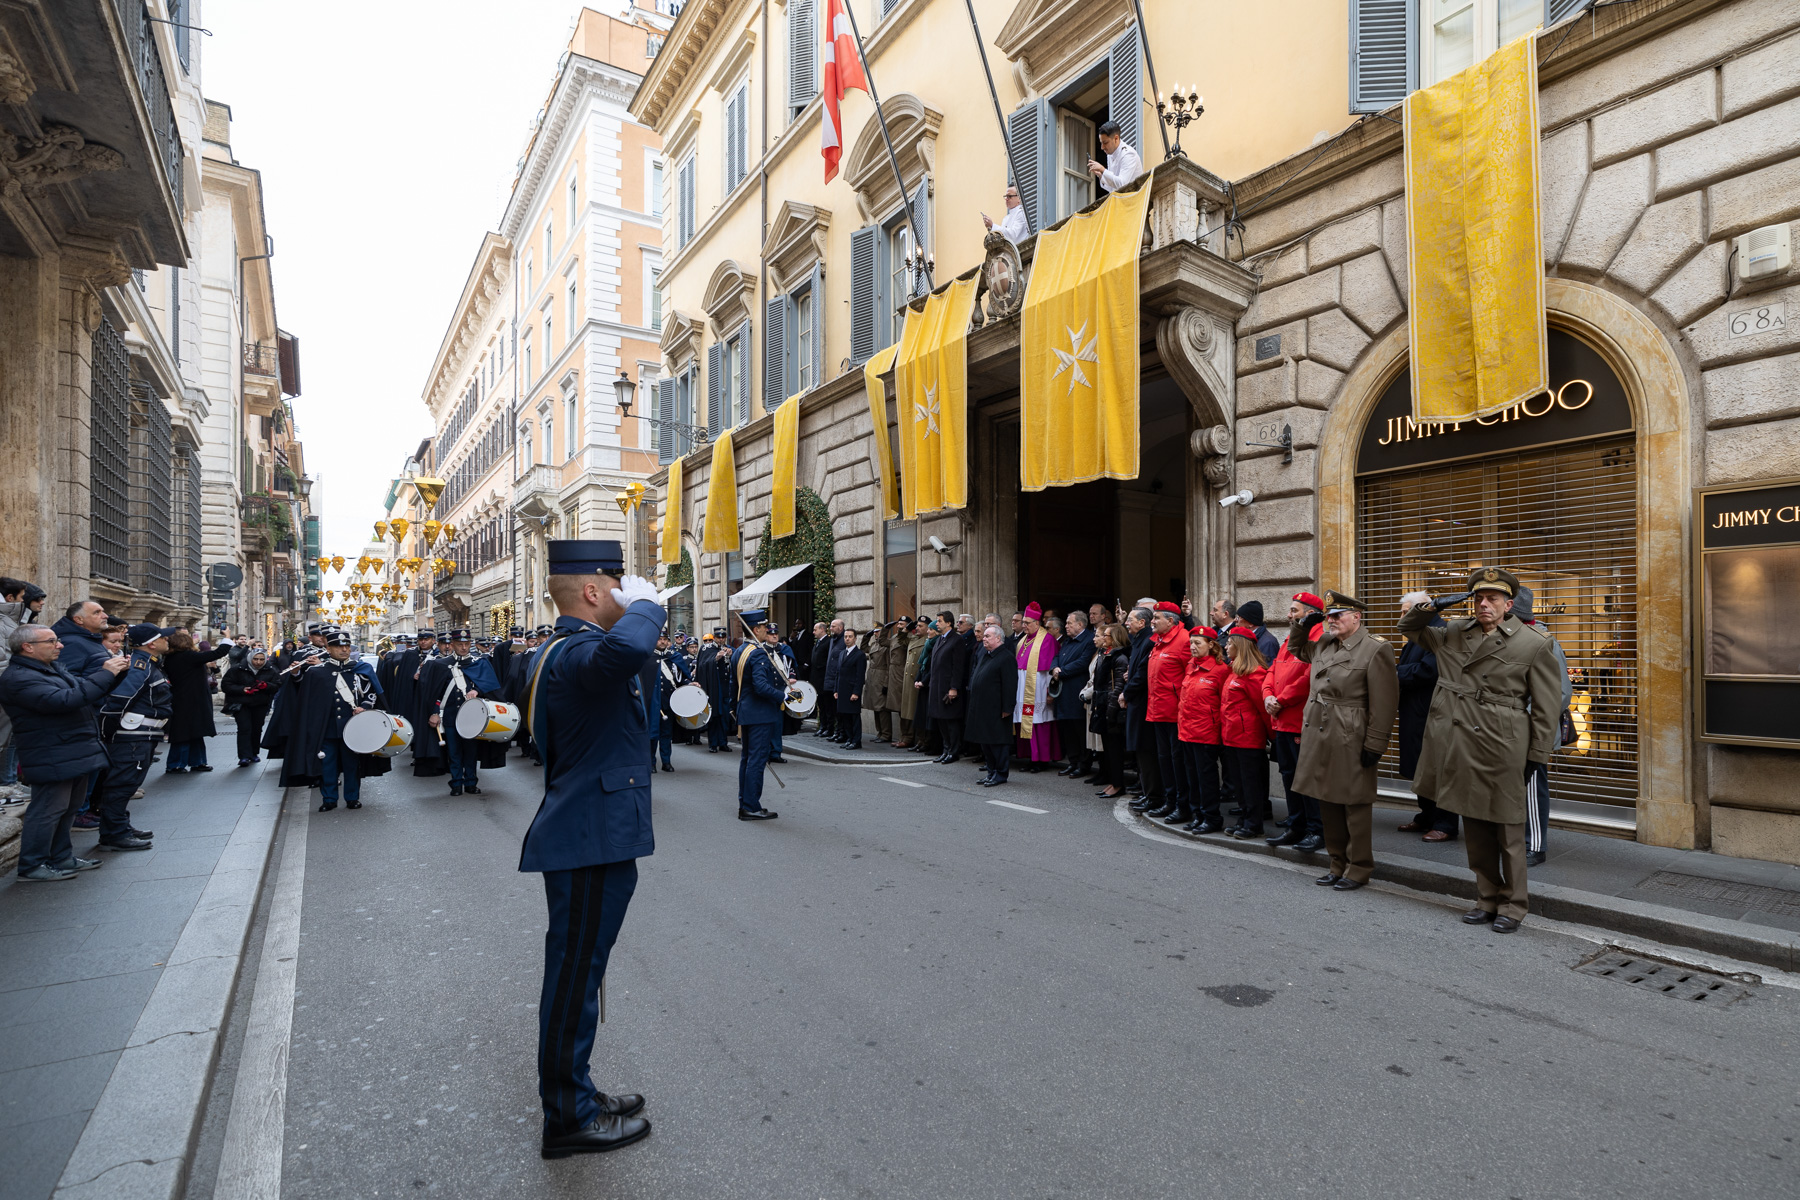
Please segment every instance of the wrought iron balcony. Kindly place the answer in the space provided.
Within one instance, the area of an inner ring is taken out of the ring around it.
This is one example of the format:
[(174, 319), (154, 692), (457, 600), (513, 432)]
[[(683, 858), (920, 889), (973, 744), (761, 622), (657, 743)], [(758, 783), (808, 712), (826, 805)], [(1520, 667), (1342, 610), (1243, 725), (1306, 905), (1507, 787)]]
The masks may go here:
[(161, 159), (161, 169), (179, 209), (182, 197), (182, 172), (183, 152), (161, 55), (158, 49), (147, 7), (141, 0), (115, 0), (138, 85), (149, 117), (152, 137)]
[(257, 342), (246, 342), (242, 348), (242, 362), (244, 370), (249, 373), (275, 378), (279, 377), (279, 354), (277, 345)]

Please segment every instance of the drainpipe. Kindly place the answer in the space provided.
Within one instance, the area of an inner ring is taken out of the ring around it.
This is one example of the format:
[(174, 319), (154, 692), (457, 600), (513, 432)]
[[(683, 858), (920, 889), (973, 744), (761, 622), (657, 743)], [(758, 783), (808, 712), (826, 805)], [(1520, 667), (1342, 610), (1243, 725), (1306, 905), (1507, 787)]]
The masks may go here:
[[(237, 296), (240, 318), (240, 349), (237, 367), (237, 376), (239, 404), (239, 446), (232, 448), (239, 470), (243, 467), (243, 446), (247, 440), (247, 428), (242, 421), (245, 389), (243, 350), (247, 340), (248, 307), (244, 281), (244, 264), (251, 261), (267, 261), (274, 256), (273, 238), (265, 234), (265, 253), (259, 255), (240, 257), (237, 262)], [(240, 478), (240, 511), (237, 523), (241, 523), (241, 511), (242, 493), (248, 480)], [(279, 378), (279, 364), (276, 372)], [(277, 335), (277, 355), (279, 353)], [(240, 545), (240, 558), (243, 551)]]

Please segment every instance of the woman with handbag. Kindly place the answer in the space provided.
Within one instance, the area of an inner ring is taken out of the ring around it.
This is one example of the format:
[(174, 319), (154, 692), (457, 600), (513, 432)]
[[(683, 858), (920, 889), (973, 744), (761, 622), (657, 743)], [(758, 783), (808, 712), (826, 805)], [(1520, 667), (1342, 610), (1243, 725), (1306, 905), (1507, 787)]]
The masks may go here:
[(225, 675), (221, 684), (227, 700), (222, 711), (235, 716), (237, 724), (236, 738), (238, 766), (245, 767), (260, 761), (260, 742), (264, 724), (280, 683), (280, 677), (262, 650), (251, 652), (247, 662), (232, 666)]

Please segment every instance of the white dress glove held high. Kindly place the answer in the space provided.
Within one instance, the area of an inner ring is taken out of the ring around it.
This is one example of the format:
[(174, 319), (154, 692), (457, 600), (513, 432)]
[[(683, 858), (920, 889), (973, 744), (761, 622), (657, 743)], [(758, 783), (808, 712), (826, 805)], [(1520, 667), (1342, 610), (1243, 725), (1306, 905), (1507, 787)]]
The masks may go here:
[(622, 607), (629, 608), (632, 603), (641, 600), (656, 602), (660, 593), (658, 589), (645, 578), (633, 575), (628, 575), (621, 578), (621, 587), (613, 589), (613, 598), (619, 602)]

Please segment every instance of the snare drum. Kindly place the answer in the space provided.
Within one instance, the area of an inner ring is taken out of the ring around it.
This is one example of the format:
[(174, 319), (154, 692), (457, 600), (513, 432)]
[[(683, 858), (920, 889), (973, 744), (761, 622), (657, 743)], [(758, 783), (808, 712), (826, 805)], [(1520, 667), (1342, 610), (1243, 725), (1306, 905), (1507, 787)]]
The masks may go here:
[(817, 706), (817, 691), (808, 681), (793, 681), (788, 685), (791, 691), (799, 693), (798, 698), (789, 698), (784, 701), (784, 706), (790, 714), (803, 719), (809, 716)]
[(520, 721), (519, 710), (516, 705), (479, 698), (465, 700), (458, 712), (455, 724), (458, 736), (466, 740), (486, 740), (496, 742), (509, 742), (517, 731)]
[(696, 683), (689, 683), (674, 689), (671, 694), (669, 703), (670, 709), (675, 719), (684, 729), (693, 730), (704, 728), (710, 720), (711, 714), (710, 702), (704, 687)]
[(405, 717), (379, 710), (368, 710), (351, 717), (345, 726), (342, 739), (346, 748), (357, 754), (379, 756), (385, 758), (395, 757), (409, 746), (413, 738), (413, 727)]

